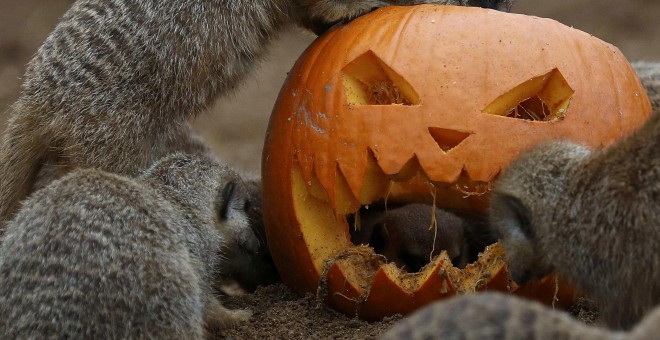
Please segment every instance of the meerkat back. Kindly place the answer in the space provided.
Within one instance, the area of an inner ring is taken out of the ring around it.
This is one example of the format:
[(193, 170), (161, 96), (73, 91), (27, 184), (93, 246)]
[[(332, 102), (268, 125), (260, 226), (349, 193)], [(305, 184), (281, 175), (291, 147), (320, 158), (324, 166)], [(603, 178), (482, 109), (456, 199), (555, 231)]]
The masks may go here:
[(7, 228), (0, 251), (0, 333), (2, 338), (115, 338), (119, 339), (156, 338), (197, 339), (204, 337), (203, 320), (204, 300), (199, 271), (194, 266), (178, 221), (185, 220), (169, 203), (155, 198), (153, 190), (132, 180), (98, 171), (86, 170), (69, 175), (36, 193), (24, 204), (23, 208)]

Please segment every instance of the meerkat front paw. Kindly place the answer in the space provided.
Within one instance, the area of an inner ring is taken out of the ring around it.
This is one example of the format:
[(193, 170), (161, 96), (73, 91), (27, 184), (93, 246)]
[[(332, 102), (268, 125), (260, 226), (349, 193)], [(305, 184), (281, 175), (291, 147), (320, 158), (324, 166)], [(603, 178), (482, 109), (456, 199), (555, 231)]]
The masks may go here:
[(252, 311), (239, 309), (235, 310), (232, 310), (225, 307), (213, 296), (211, 298), (205, 311), (204, 318), (205, 325), (207, 329), (213, 329), (220, 330), (234, 327), (244, 322), (247, 322), (252, 316)]
[(372, 11), (381, 7), (387, 6), (391, 3), (379, 0), (298, 0), (298, 7), (303, 26), (319, 35), (336, 25), (347, 22), (355, 18)]
[(478, 7), (496, 9), (502, 11), (509, 11), (514, 0), (385, 0), (297, 0), (298, 12), (303, 26), (319, 35), (333, 27), (346, 22), (377, 9), (383, 7), (392, 5), (403, 6), (423, 4), (430, 4)]

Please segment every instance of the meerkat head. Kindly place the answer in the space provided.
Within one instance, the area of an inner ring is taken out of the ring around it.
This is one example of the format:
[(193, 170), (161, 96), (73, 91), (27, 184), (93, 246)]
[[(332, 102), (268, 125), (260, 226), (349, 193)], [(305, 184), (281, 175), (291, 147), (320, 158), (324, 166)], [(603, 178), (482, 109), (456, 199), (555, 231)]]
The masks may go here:
[(259, 285), (267, 285), (278, 281), (279, 277), (274, 263), (270, 254), (266, 240), (261, 205), (261, 191), (260, 180), (249, 180), (245, 182), (235, 174), (220, 190), (216, 200), (216, 207), (220, 228), (226, 241), (223, 251), (224, 262), (222, 268), (224, 274), (232, 278), (243, 288), (249, 291), (254, 291)]
[(573, 171), (578, 161), (590, 154), (585, 147), (566, 142), (555, 142), (536, 147), (525, 153), (505, 170), (500, 178), (495, 182), (491, 198), (489, 214), (490, 225), (494, 233), (502, 242), (507, 254), (510, 273), (513, 280), (521, 284), (533, 279), (537, 279), (554, 271), (553, 263), (547, 252), (553, 239), (554, 206), (558, 200), (570, 199), (563, 195), (567, 180)]
[[(140, 176), (172, 189), (166, 194), (179, 204), (183, 205), (193, 223), (198, 226), (209, 224), (217, 230), (217, 238), (207, 234), (205, 239), (199, 241), (198, 250), (212, 271), (222, 276), (229, 276), (247, 290), (254, 290), (257, 286), (275, 282), (278, 277), (276, 269), (267, 247), (261, 212), (261, 192), (260, 181), (256, 180), (245, 182), (237, 172), (226, 164), (219, 163), (213, 156), (178, 153), (162, 158)], [(219, 263), (209, 260), (210, 255), (201, 250), (216, 251), (220, 250)], [(199, 246), (208, 243), (206, 247)]]

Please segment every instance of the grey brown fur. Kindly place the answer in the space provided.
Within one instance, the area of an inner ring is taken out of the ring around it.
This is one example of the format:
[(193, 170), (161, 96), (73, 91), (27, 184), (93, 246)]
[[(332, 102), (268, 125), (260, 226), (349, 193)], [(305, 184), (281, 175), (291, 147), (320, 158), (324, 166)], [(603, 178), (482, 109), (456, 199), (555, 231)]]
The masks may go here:
[(244, 175), (245, 183), (250, 203), (245, 212), (249, 220), (248, 227), (240, 226), (227, 235), (228, 241), (222, 251), (225, 257), (232, 260), (224, 263), (225, 274), (231, 279), (235, 281), (245, 290), (252, 292), (259, 286), (264, 286), (281, 281), (273, 260), (270, 254), (266, 237), (262, 211), (262, 200), (261, 181), (257, 178)]
[(369, 209), (360, 211), (360, 229), (351, 231), (351, 239), (353, 243), (362, 244), (368, 244), (373, 247), (376, 252), (384, 256), (390, 261), (411, 272), (418, 271), (429, 262), (431, 257), (437, 255), (442, 251), (446, 251), (450, 259), (457, 265), (463, 265), (463, 259), (465, 244), (464, 237), (465, 221), (452, 213), (424, 204), (411, 204), (400, 207), (384, 210)]
[[(41, 166), (49, 162), (60, 176), (74, 168), (97, 168), (116, 173), (133, 176), (156, 160), (180, 148), (187, 143), (189, 130), (186, 121), (201, 112), (220, 94), (229, 92), (254, 64), (269, 42), (281, 28), (292, 22), (310, 27), (328, 27), (388, 4), (377, 0), (122, 0), (78, 0), (67, 12), (28, 65), (19, 100), (14, 104), (0, 152), (0, 223), (8, 221), (17, 210), (20, 202), (32, 191)], [(412, 4), (420, 1), (396, 0), (396, 4)]]
[(632, 64), (646, 90), (652, 105), (656, 110), (660, 110), (660, 62), (651, 62), (639, 61)]
[(210, 285), (224, 270), (221, 248), (230, 241), (226, 237), (234, 229), (245, 229), (248, 217), (245, 210), (248, 195), (247, 189), (235, 172), (210, 158), (175, 154), (162, 159), (135, 179), (96, 170), (76, 170), (38, 191), (27, 200), (14, 220), (7, 227), (0, 250), (0, 339), (82, 338), (96, 339), (105, 338), (130, 339), (144, 338), (165, 339), (199, 339), (205, 337), (205, 329), (229, 326), (249, 318), (251, 312), (226, 310), (214, 296)]
[(564, 313), (557, 312), (539, 303), (499, 293), (478, 293), (435, 303), (413, 314), (394, 326), (380, 339), (385, 340), (397, 340), (402, 339), (417, 340), (440, 339), (444, 340), (521, 339), (554, 340), (558, 339), (593, 340), (614, 340), (619, 339), (640, 340), (655, 339), (660, 332), (660, 307), (656, 309), (629, 332), (613, 331), (598, 327), (588, 326)]

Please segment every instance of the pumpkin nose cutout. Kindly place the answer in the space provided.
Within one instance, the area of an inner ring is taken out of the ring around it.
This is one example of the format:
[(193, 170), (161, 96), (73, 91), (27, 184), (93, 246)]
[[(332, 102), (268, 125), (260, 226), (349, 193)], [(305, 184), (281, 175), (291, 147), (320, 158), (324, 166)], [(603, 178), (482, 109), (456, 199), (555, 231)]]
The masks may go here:
[(471, 135), (472, 133), (465, 132), (454, 130), (435, 127), (429, 127), (429, 132), (440, 148), (446, 153), (455, 148)]
[(409, 83), (401, 75), (397, 73), (377, 56), (372, 51), (368, 51), (344, 67), (342, 71), (343, 75), (343, 82), (347, 103), (355, 105), (403, 105), (408, 106), (419, 105), (421, 101), (418, 94)]

